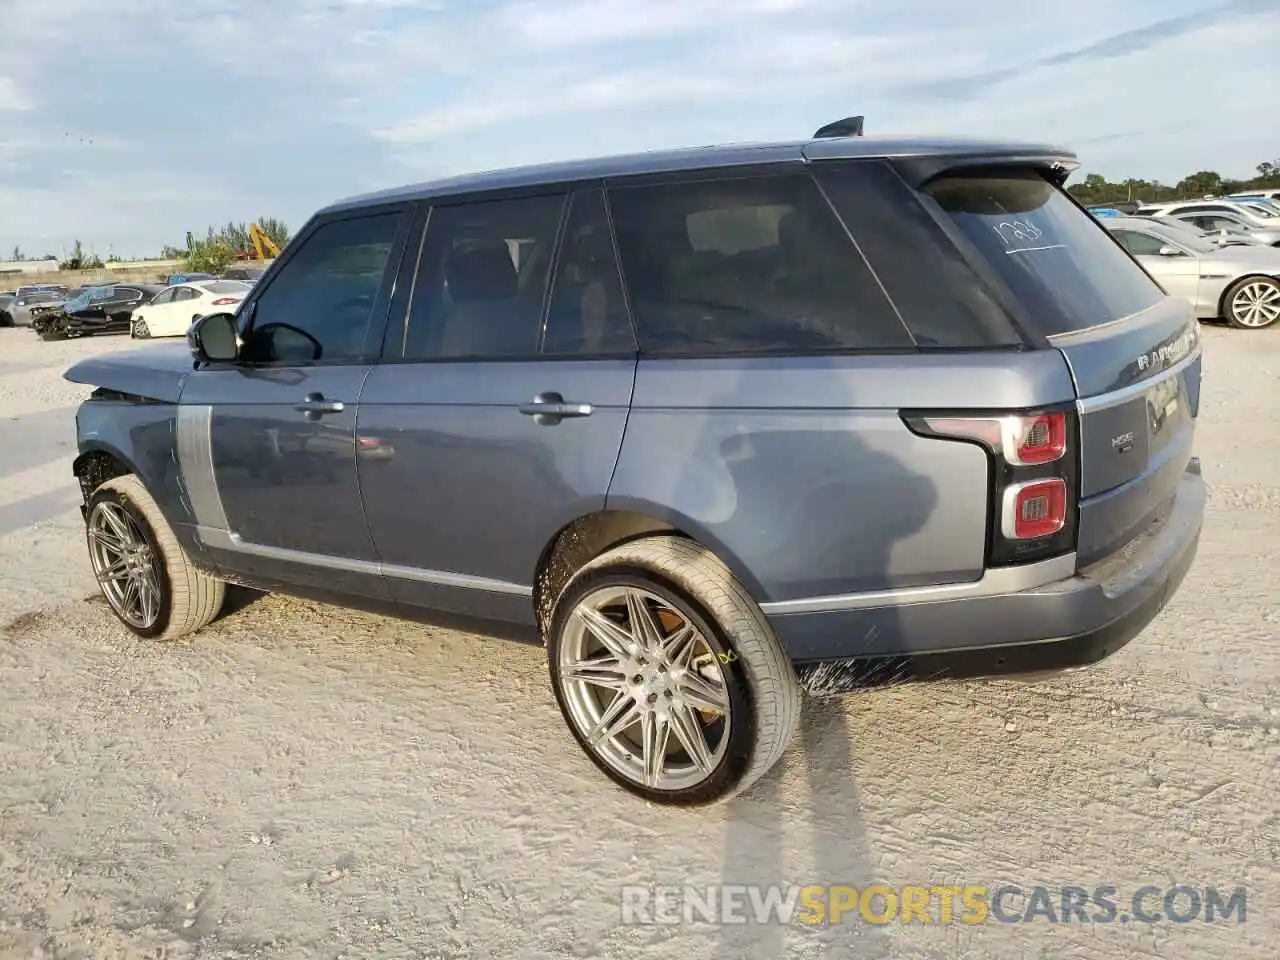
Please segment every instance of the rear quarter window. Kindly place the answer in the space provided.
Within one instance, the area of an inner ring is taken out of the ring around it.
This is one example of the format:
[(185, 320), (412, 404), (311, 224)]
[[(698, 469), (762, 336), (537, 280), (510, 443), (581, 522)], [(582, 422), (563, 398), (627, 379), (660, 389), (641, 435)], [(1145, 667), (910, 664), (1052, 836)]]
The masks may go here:
[(703, 179), (657, 185), (614, 186), (609, 194), (621, 260), (642, 354), (667, 356), (792, 354), (913, 349), (912, 339), (813, 179), (805, 173)]
[(1038, 332), (1048, 336), (1074, 332), (1129, 316), (1153, 306), (1165, 294), (1094, 219), (1034, 169), (943, 175), (923, 188), (978, 251), (1013, 294)]
[(994, 297), (989, 285), (979, 276), (903, 179), (884, 161), (818, 164), (817, 178), (921, 348), (981, 348), (1018, 346), (1023, 340), (1004, 307)]

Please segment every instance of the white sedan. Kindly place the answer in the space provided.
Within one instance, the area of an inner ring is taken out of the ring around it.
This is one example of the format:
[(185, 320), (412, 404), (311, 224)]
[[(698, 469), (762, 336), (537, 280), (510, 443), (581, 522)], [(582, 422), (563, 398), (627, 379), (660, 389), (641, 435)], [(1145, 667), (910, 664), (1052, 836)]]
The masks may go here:
[(185, 336), (192, 322), (199, 317), (213, 312), (234, 312), (252, 289), (252, 285), (243, 281), (227, 279), (214, 279), (175, 284), (162, 291), (151, 301), (135, 309), (132, 318), (131, 337), (138, 338)]

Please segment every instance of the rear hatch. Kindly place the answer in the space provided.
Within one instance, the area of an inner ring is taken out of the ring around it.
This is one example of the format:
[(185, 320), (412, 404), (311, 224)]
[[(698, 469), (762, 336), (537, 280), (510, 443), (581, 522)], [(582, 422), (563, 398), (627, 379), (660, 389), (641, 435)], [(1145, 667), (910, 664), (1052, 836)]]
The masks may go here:
[(1202, 375), (1198, 325), (1187, 302), (1170, 298), (1107, 231), (1036, 169), (1009, 167), (1001, 169), (965, 170), (935, 178), (921, 189), (939, 203), (949, 222), (1008, 295), (1008, 306), (1031, 340), (1062, 352), (1077, 390), (1080, 437), (1078, 562), (1083, 567), (1120, 548), (1169, 509), (1190, 459)]

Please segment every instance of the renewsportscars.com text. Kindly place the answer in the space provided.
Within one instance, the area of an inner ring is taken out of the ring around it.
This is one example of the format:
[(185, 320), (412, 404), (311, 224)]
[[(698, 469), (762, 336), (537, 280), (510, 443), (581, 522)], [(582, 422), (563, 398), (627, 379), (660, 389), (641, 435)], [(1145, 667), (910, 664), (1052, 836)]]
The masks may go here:
[(620, 895), (623, 924), (780, 924), (829, 925), (845, 923), (958, 924), (1011, 923), (1088, 924), (1165, 923), (1242, 923), (1246, 921), (1247, 893), (1244, 887), (1224, 888), (1183, 885), (1143, 885), (1124, 893), (1116, 886), (910, 885), (895, 887), (883, 884), (863, 886), (814, 884), (800, 885), (626, 886)]

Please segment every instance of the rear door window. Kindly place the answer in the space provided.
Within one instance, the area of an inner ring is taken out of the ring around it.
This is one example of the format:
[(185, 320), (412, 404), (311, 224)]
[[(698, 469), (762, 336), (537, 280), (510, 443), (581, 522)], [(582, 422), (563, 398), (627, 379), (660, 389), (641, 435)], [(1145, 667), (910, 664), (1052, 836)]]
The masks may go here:
[(922, 188), (937, 203), (1013, 293), (1038, 331), (1047, 336), (1070, 333), (1135, 314), (1156, 304), (1165, 294), (1107, 233), (1103, 227), (1034, 169), (943, 175)]
[(740, 355), (914, 348), (911, 337), (814, 181), (804, 173), (612, 187), (609, 193), (618, 246), (641, 351), (647, 355)]
[(559, 193), (553, 195), (457, 203), (432, 209), (422, 244), (407, 325), (392, 356), (407, 360), (472, 359), (533, 359), (538, 353), (539, 329), (556, 238), (568, 195)]

